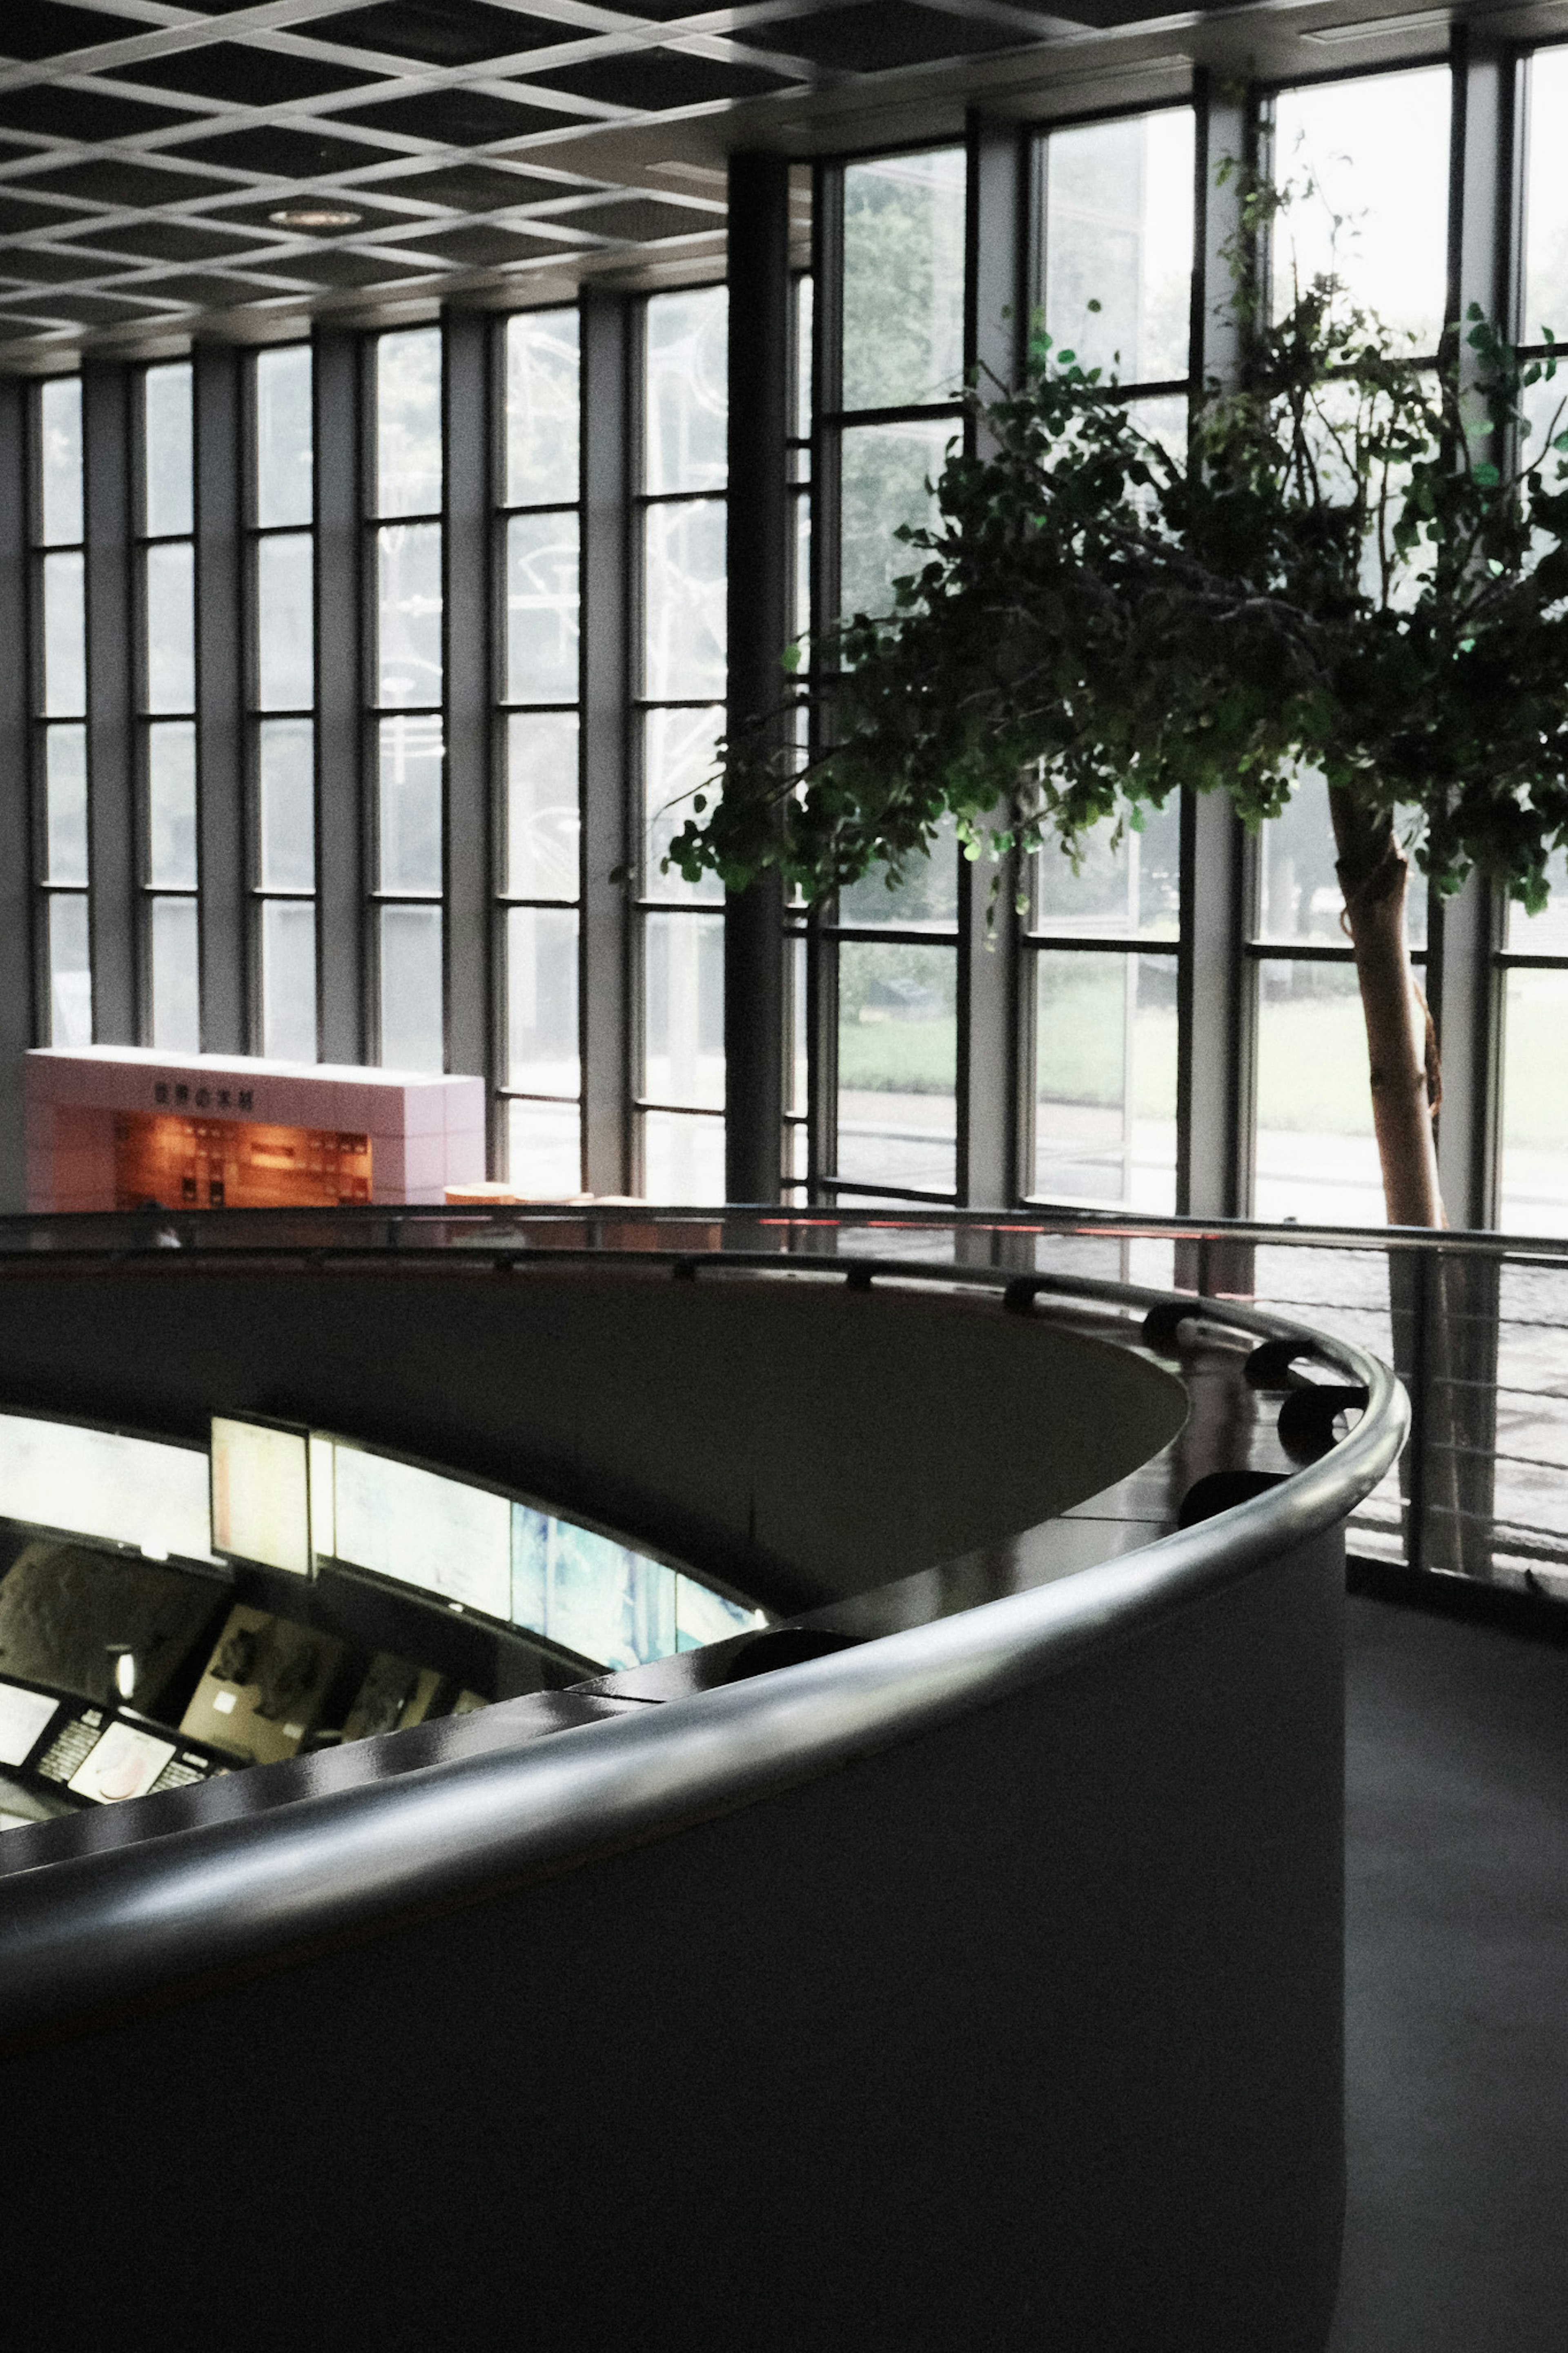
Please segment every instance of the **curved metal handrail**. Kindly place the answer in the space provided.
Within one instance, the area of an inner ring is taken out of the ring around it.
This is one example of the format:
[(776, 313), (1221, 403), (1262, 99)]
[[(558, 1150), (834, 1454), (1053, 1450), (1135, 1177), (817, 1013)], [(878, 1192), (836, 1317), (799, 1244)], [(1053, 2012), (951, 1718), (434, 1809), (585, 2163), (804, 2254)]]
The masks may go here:
[[(628, 1846), (649, 1842), (830, 1772), (1065, 1669), (1089, 1649), (1122, 1639), (1337, 1525), (1375, 1484), (1399, 1452), (1408, 1422), (1403, 1390), (1386, 1367), (1352, 1344), (1258, 1310), (1083, 1278), (1029, 1278), (1035, 1289), (1202, 1320), (1299, 1344), (1366, 1391), (1366, 1409), (1348, 1438), (1267, 1493), (1107, 1564), (834, 1653), (521, 1746), (450, 1761), (374, 1783), (24, 1873), (0, 1886), (0, 2041), (14, 2046), (199, 1981), (275, 1963), (289, 1955), (560, 1873)], [(1006, 1287), (1005, 1272), (873, 1261), (875, 1280)], [(786, 1269), (845, 1277), (846, 1261), (795, 1261)]]

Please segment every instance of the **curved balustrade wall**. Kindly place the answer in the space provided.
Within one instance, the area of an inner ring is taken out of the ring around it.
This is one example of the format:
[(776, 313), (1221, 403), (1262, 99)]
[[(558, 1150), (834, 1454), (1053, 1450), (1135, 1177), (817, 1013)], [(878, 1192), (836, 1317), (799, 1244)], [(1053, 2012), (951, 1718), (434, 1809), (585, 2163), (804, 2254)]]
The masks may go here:
[[(478, 1473), (497, 1462), (548, 1382), (495, 1390), (527, 1296), (621, 1351), (598, 1397), (626, 1495), (658, 1502), (650, 1432), (691, 1436), (692, 1460), (668, 1464), (672, 1515), (742, 1553), (747, 1492), (779, 1495), (752, 1557), (814, 1588), (799, 1632), (753, 1635), (561, 1694), (493, 1706), (444, 1746), (421, 1731), (363, 1743), (311, 1786), (289, 1764), (98, 1815), (7, 1836), (77, 1842), (0, 1881), (0, 2077), (19, 2168), (7, 2285), (42, 2342), (94, 2330), (259, 2348), (302, 2341), (843, 2349), (1049, 2347), (1100, 2353), (1321, 2353), (1334, 2297), (1341, 2202), (1342, 1525), (1400, 1443), (1402, 1400), (1377, 1364), (1256, 1314), (1119, 1289), (822, 1271), (797, 1283), (721, 1260), (498, 1271), (432, 1254), (310, 1275), (296, 1261), (203, 1269), (195, 1252), (172, 1266), (10, 1266), (0, 1296), (64, 1302), (56, 1330), (0, 1319), (5, 1382), (132, 1386), (138, 1299), (143, 1335), (188, 1335), (194, 1360), (146, 1356), (162, 1428), (242, 1348), (308, 1388), (310, 1413), (341, 1428), (353, 1367), (335, 1316), (365, 1342), (375, 1434)], [(563, 1467), (592, 1368), (584, 1337), (581, 1384), (560, 1382), (550, 1442)], [(1314, 1379), (1366, 1402), (1345, 1421), (1280, 1409)], [(665, 1392), (633, 1419), (633, 1359)]]

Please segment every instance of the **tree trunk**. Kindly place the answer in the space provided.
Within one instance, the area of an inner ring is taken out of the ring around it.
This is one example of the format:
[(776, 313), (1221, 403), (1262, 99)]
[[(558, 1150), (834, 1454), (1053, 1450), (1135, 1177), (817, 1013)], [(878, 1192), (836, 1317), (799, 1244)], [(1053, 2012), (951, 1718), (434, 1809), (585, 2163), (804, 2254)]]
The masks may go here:
[(1428, 1074), (1426, 1009), (1415, 984), (1404, 930), (1409, 865), (1388, 817), (1364, 808), (1342, 787), (1329, 792), (1346, 921), (1354, 954), (1368, 1043), (1373, 1118), (1388, 1221), (1400, 1226), (1444, 1227), (1447, 1223), (1439, 1188)]

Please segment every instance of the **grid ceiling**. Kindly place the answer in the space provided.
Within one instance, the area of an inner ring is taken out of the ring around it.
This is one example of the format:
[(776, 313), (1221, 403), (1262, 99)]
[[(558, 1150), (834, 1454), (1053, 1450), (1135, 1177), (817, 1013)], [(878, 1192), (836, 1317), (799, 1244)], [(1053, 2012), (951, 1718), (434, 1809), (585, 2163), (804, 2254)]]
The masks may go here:
[[(872, 76), (1032, 47), (1072, 31), (1148, 14), (1147, 0), (1069, 0), (1071, 20), (1020, 0), (767, 0), (692, 15), (683, 0), (646, 0), (637, 14), (573, 0), (380, 0), (357, 7), (334, 0), (206, 0), (187, 8), (144, 0), (0, 0), (0, 365), (57, 364), (88, 331), (188, 332), (194, 311), (251, 311), (250, 332), (272, 333), (337, 298), (441, 294), (656, 250), (661, 259), (721, 251), (723, 185), (715, 173), (655, 191), (616, 164), (617, 140), (601, 136), (584, 172), (583, 132), (646, 129), (786, 94), (794, 101)], [(354, 216), (335, 225), (278, 219), (300, 211)]]

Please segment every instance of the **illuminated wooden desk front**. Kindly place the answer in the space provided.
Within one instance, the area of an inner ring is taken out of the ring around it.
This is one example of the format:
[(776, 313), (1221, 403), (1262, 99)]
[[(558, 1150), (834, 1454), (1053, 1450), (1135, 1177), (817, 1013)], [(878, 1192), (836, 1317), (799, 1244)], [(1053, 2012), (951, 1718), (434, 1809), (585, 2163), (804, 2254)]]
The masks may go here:
[(479, 1078), (429, 1076), (355, 1066), (311, 1065), (221, 1056), (173, 1058), (153, 1049), (106, 1047), (36, 1050), (25, 1056), (28, 1210), (314, 1207), (441, 1203), (448, 1187), (483, 1178), (485, 1168), (485, 1085)]

